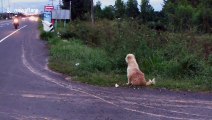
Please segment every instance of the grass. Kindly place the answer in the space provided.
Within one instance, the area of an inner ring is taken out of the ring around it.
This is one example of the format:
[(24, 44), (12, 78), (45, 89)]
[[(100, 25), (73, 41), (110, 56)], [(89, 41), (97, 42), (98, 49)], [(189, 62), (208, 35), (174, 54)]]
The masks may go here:
[(211, 87), (212, 83), (210, 83), (207, 85), (202, 84), (202, 82), (203, 84), (202, 79), (196, 79), (192, 80), (186, 79), (181, 79), (183, 80), (177, 79), (179, 80), (174, 79), (170, 78), (172, 79), (166, 79), (168, 78), (163, 79), (159, 78), (157, 84), (153, 87), (156, 88), (163, 88), (171, 90), (175, 90), (179, 91), (179, 90), (183, 91), (181, 90), (186, 91), (211, 91)]
[(96, 22), (95, 26), (90, 25), (90, 23), (77, 21), (77, 22), (70, 24), (66, 29), (58, 28), (58, 32), (60, 32), (60, 38), (55, 34), (42, 32), (40, 38), (47, 39), (50, 47), (50, 58), (49, 65), (51, 69), (71, 76), (74, 80), (89, 84), (101, 86), (114, 86), (116, 83), (124, 86), (127, 81), (126, 70), (127, 66), (124, 59), (127, 53), (131, 53), (135, 54), (139, 65), (142, 71), (146, 74), (147, 78), (156, 78), (156, 85), (152, 88), (163, 88), (175, 90), (200, 91), (212, 91), (212, 79), (210, 75), (212, 74), (211, 64), (211, 60), (210, 56), (208, 61), (204, 60), (204, 51), (202, 47), (202, 44), (210, 42), (211, 38), (211, 35), (197, 35), (193, 33), (172, 33), (166, 32), (158, 34), (156, 31), (150, 29), (143, 25), (140, 25), (135, 22), (128, 22), (104, 21)]
[(95, 85), (101, 86), (105, 86), (110, 87), (115, 85), (116, 84), (120, 85), (125, 86), (126, 80), (126, 76), (124, 75), (113, 74), (97, 73), (92, 73), (88, 76), (84, 77), (79, 77), (78, 80), (84, 83)]
[(84, 45), (80, 42), (76, 40), (67, 41), (63, 41), (58, 39), (53, 39), (55, 40), (50, 40), (49, 43), (51, 45), (50, 54), (51, 55), (49, 64), (50, 68), (56, 71), (73, 76), (74, 80), (78, 80), (84, 83), (85, 83), (102, 86), (111, 86), (116, 84), (116, 83), (120, 84), (124, 84), (126, 81), (126, 79), (124, 75), (113, 74), (109, 71), (110, 65), (110, 63), (107, 55), (102, 50), (95, 48), (90, 48)]

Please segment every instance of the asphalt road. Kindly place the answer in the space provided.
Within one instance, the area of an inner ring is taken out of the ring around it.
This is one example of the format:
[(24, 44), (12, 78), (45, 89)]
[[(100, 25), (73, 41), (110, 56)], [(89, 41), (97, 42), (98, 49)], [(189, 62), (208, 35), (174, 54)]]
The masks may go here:
[(82, 84), (65, 80), (65, 76), (59, 74), (49, 70), (47, 66), (48, 62), (48, 50), (45, 42), (39, 39), (39, 32), (37, 29), (37, 23), (28, 21), (22, 22), (19, 30), (14, 29), (10, 21), (2, 22), (0, 20), (0, 120), (170, 120), (212, 120), (212, 93), (173, 92), (173, 91), (146, 88), (138, 89), (120, 87), (118, 88), (113, 87), (109, 88), (105, 87), (99, 87)]

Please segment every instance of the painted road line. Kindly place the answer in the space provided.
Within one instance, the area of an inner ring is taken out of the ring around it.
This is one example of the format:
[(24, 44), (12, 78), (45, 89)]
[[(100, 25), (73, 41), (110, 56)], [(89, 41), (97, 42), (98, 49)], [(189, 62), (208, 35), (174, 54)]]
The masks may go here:
[(12, 23), (12, 20), (7, 21), (9, 20), (5, 21), (0, 21), (0, 25), (7, 25)]
[(8, 20), (10, 21), (0, 21), (0, 24), (4, 23), (8, 23), (12, 21), (13, 20)]
[(0, 26), (7, 26), (11, 24), (12, 23), (5, 23), (1, 24), (0, 22)]
[(9, 26), (10, 24), (11, 23), (7, 23), (1, 24), (0, 22), (0, 27)]
[(28, 25), (26, 25), (22, 27), (13, 32), (7, 36), (0, 40), (0, 43), (7, 39), (7, 38), (11, 36), (20, 30), (26, 27)]

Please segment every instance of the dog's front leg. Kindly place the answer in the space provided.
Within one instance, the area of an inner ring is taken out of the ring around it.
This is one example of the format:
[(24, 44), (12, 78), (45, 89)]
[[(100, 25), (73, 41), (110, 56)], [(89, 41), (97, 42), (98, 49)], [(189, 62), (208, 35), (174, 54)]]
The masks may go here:
[(130, 81), (129, 76), (130, 76), (129, 72), (129, 68), (127, 68), (127, 73), (128, 83), (127, 81), (126, 85), (130, 85), (131, 84)]
[(126, 85), (130, 85), (131, 84), (128, 76), (128, 83), (127, 81)]

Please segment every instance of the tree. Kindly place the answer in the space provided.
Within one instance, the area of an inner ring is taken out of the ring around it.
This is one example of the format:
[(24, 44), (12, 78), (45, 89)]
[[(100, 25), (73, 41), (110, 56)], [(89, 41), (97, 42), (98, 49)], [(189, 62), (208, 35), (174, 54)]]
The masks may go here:
[(94, 24), (94, 7), (93, 0), (91, 0), (91, 19), (93, 26)]
[(139, 14), (138, 4), (137, 0), (128, 0), (127, 3), (127, 7), (126, 5), (127, 9), (126, 7), (127, 12), (127, 16), (130, 17), (136, 18)]
[(206, 0), (202, 1), (198, 0), (164, 0), (165, 6), (164, 4), (163, 13), (165, 13), (166, 18), (169, 28), (173, 28), (173, 30), (187, 30), (190, 28), (196, 27), (197, 28), (203, 32), (211, 32), (212, 20), (212, 1), (210, 0)]
[(63, 9), (70, 9), (70, 1), (72, 0), (62, 0), (63, 5), (62, 3), (61, 8)]
[(115, 17), (118, 18), (123, 18), (125, 15), (125, 10), (126, 12), (125, 8), (125, 5), (123, 1), (121, 0), (116, 0), (115, 3)]
[(109, 20), (113, 20), (114, 18), (114, 11), (115, 11), (113, 6), (111, 4), (110, 6), (106, 6), (102, 11), (102, 13), (103, 17), (109, 19)]
[(193, 8), (188, 1), (189, 0), (183, 0), (179, 1), (175, 0), (176, 1), (170, 0), (168, 0), (164, 2), (165, 4), (163, 10), (164, 14), (165, 13), (167, 20), (166, 18), (168, 25), (168, 26), (171, 30), (178, 31), (183, 31), (188, 29), (191, 28), (192, 24), (191, 25), (192, 21), (192, 17), (194, 10)]
[(103, 18), (101, 6), (101, 2), (99, 1), (97, 1), (96, 5), (94, 7), (95, 16), (97, 19), (102, 18)]
[(174, 1), (170, 0), (164, 0), (164, 5), (162, 11), (163, 12), (165, 16), (165, 20), (164, 24), (167, 24), (168, 29), (173, 30), (175, 29), (175, 25), (174, 25), (176, 22), (175, 23), (176, 19), (175, 13), (176, 9), (174, 9), (178, 6), (177, 5)]
[(176, 15), (177, 21), (176, 26), (178, 29), (179, 30), (186, 30), (190, 28), (191, 26), (192, 28), (192, 18), (194, 11), (193, 11), (194, 9), (190, 6), (192, 5), (178, 5), (178, 7), (176, 9)]
[(87, 13), (91, 13), (91, 1), (89, 0), (67, 0), (63, 0), (63, 5), (60, 7), (63, 9), (70, 9), (70, 1), (71, 1), (71, 7), (72, 15), (72, 19), (77, 19), (75, 18), (84, 19), (84, 15)]
[(141, 0), (141, 17), (144, 23), (146, 23), (148, 21), (152, 21), (154, 18), (153, 19), (154, 15), (154, 11), (153, 7), (149, 4), (149, 0)]
[(211, 27), (212, 29), (212, 1), (210, 0), (206, 0), (202, 1), (202, 2), (198, 4), (196, 12), (194, 13), (193, 20), (194, 24), (198, 26), (198, 28), (204, 32), (210, 33), (211, 31), (212, 33)]

